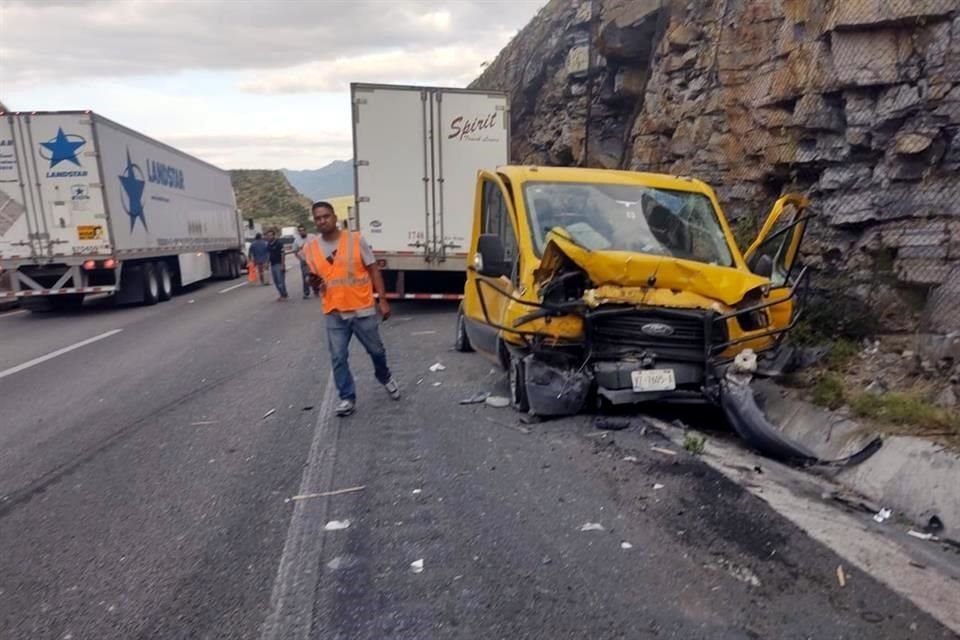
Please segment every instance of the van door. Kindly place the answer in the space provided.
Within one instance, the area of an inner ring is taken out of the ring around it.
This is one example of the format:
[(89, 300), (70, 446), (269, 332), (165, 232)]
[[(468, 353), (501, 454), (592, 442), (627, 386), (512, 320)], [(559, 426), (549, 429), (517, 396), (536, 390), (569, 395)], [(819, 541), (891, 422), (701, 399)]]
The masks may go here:
[(755, 272), (759, 269), (770, 278), (771, 286), (766, 298), (767, 302), (783, 301), (769, 308), (772, 328), (785, 329), (792, 321), (796, 307), (796, 299), (788, 299), (797, 274), (795, 268), (799, 257), (800, 247), (810, 218), (808, 198), (798, 194), (788, 194), (777, 200), (757, 237), (744, 255), (748, 267)]
[[(487, 172), (481, 172), (478, 178), (475, 199), (475, 209), (478, 213), (475, 219), (467, 268), (467, 280), (464, 297), (464, 313), (467, 331), (471, 344), (475, 349), (495, 358), (499, 355), (500, 334), (506, 310), (511, 298), (515, 293), (515, 283), (519, 267), (515, 215), (506, 187), (497, 175)], [(484, 262), (481, 249), (483, 244), (497, 244), (499, 253), (494, 264), (490, 252)]]

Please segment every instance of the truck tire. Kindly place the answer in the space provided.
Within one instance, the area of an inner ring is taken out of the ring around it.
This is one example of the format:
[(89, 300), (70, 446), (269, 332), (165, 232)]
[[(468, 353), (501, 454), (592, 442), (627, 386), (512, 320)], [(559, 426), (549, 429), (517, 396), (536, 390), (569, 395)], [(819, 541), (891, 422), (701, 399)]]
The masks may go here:
[(159, 301), (166, 301), (170, 300), (173, 294), (173, 279), (169, 268), (166, 263), (160, 262), (157, 267), (157, 270), (159, 282)]
[(515, 410), (524, 413), (529, 412), (529, 403), (526, 391), (526, 373), (523, 359), (511, 355), (508, 376), (509, 387), (511, 404)]
[(160, 285), (157, 273), (157, 267), (152, 263), (147, 263), (142, 266), (143, 298), (144, 305), (149, 306), (157, 304), (160, 298)]
[(468, 353), (474, 351), (470, 343), (469, 338), (466, 332), (466, 326), (465, 317), (463, 312), (463, 308), (462, 304), (458, 310), (456, 322), (456, 330), (454, 347), (456, 351), (463, 353)]

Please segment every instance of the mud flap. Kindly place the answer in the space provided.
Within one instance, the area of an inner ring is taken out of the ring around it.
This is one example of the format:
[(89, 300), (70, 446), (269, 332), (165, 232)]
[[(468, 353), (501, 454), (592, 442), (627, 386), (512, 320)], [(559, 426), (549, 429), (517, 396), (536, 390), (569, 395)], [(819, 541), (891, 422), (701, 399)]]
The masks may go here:
[(580, 412), (584, 405), (592, 383), (590, 376), (583, 372), (567, 367), (555, 366), (528, 355), (525, 359), (525, 384), (530, 412), (535, 415), (544, 416), (559, 416), (574, 415)]
[(807, 465), (850, 466), (862, 462), (874, 454), (882, 445), (881, 438), (874, 438), (858, 451), (847, 457), (835, 460), (825, 460), (817, 457), (813, 451), (785, 437), (776, 426), (771, 423), (764, 412), (757, 403), (755, 394), (749, 380), (727, 378), (721, 382), (721, 407), (726, 417), (737, 433), (747, 444), (763, 455), (777, 460), (794, 464)]

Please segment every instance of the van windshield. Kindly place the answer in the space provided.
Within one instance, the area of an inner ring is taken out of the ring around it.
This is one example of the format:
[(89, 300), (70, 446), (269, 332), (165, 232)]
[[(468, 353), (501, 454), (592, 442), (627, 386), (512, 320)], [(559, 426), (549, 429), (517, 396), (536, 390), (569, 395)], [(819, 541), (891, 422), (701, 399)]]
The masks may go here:
[(538, 254), (542, 255), (548, 232), (555, 227), (563, 228), (574, 242), (590, 250), (624, 251), (667, 256), (722, 266), (733, 266), (733, 260), (730, 248), (710, 199), (701, 194), (631, 185), (557, 182), (535, 182), (524, 185), (524, 198)]

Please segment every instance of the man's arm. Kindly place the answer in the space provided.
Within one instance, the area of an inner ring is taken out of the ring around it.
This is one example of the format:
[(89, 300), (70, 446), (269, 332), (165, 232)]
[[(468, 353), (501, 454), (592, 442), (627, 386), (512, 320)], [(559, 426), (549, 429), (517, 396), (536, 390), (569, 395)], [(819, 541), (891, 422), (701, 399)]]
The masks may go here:
[(386, 297), (385, 287), (381, 271), (371, 248), (361, 235), (360, 242), (361, 254), (362, 260), (371, 279), (375, 293), (379, 296), (379, 301), (378, 305), (382, 318), (386, 321), (390, 316), (391, 312), (389, 303)]

